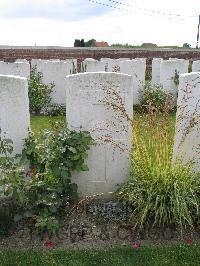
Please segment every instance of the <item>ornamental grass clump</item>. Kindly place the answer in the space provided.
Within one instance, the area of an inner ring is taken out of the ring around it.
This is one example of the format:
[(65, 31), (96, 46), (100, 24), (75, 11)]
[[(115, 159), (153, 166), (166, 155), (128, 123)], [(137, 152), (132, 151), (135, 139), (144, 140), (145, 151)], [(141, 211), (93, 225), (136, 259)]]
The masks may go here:
[(145, 226), (176, 226), (182, 228), (185, 226), (193, 226), (199, 222), (200, 184), (200, 179), (199, 175), (192, 172), (191, 168), (191, 164), (182, 165), (180, 159), (174, 163), (172, 162), (173, 144), (173, 135), (174, 131), (171, 127), (169, 119), (169, 112), (171, 108), (170, 98), (168, 97), (165, 102), (163, 116), (161, 116), (157, 109), (150, 103), (147, 108), (147, 113), (135, 118), (133, 122), (133, 145), (131, 157), (131, 173), (128, 182), (121, 187), (117, 192), (117, 197), (124, 202), (132, 205), (134, 211), (133, 215), (137, 218), (137, 224), (141, 228)]

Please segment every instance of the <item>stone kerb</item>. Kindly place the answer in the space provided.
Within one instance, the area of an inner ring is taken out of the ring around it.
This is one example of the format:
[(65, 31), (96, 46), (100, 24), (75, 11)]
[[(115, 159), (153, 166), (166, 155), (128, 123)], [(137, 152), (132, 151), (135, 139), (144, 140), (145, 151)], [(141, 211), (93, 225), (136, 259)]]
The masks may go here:
[(76, 173), (73, 177), (73, 181), (78, 184), (79, 190), (81, 196), (92, 195), (99, 193), (105, 193), (116, 190), (118, 184), (123, 183), (127, 178), (129, 174), (130, 168), (131, 131), (132, 127), (128, 117), (132, 118), (133, 110), (133, 93), (132, 89), (133, 85), (133, 77), (128, 75), (113, 73), (106, 73), (101, 72), (97, 73), (84, 73), (68, 76), (66, 81), (67, 97), (66, 110), (67, 120), (69, 128), (77, 131), (82, 130), (86, 130), (90, 132), (97, 145), (91, 147), (87, 163), (89, 168), (89, 172)]
[(178, 97), (177, 106), (176, 125), (176, 129), (174, 145), (174, 154), (173, 159), (180, 157), (183, 162), (186, 163), (190, 161), (194, 163), (193, 167), (195, 171), (200, 172), (200, 72), (194, 73), (180, 75), (179, 93)]
[(66, 103), (66, 96), (65, 79), (67, 75), (70, 75), (77, 72), (76, 68), (77, 68), (76, 62), (71, 59), (68, 59), (63, 61), (57, 60), (32, 60), (31, 65), (32, 67), (35, 66), (37, 71), (42, 73), (42, 82), (45, 84), (54, 84), (53, 90), (51, 94), (51, 99), (52, 103), (57, 104), (65, 105)]
[(189, 60), (179, 59), (173, 59), (169, 60), (162, 60), (160, 63), (160, 83), (162, 86), (164, 91), (173, 95), (175, 106), (176, 104), (178, 92), (178, 88), (174, 80), (176, 71), (178, 75), (186, 73), (188, 73), (188, 70)]
[(198, 61), (193, 61), (192, 68), (192, 72), (200, 72), (200, 60), (196, 60)]
[(5, 133), (5, 138), (11, 139), (13, 142), (13, 154), (18, 154), (22, 151), (24, 143), (25, 138), (27, 138), (30, 127), (29, 101), (28, 96), (28, 88), (27, 79), (22, 77), (10, 76), (0, 75), (0, 126), (2, 133)]
[(30, 64), (27, 62), (16, 62), (12, 63), (4, 62), (0, 62), (0, 75), (11, 75), (18, 76), (22, 77), (29, 78), (30, 74)]
[(160, 64), (163, 59), (161, 58), (153, 58), (152, 63), (152, 85), (158, 86), (159, 84), (160, 86)]

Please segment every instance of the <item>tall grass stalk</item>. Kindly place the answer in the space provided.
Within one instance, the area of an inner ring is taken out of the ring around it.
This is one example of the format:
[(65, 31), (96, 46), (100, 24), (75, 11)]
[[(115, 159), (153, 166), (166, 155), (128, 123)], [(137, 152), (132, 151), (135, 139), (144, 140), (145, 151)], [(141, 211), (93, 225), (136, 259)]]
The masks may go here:
[(131, 157), (131, 173), (128, 182), (121, 187), (117, 192), (118, 198), (127, 203), (132, 205), (134, 209), (134, 214), (137, 218), (138, 224), (142, 227), (148, 224), (152, 226), (160, 226), (175, 225), (182, 228), (187, 225), (192, 226), (199, 221), (199, 198), (200, 194), (199, 183), (199, 177), (191, 171), (191, 165), (183, 165), (178, 161), (172, 164), (173, 138), (173, 131), (169, 122), (169, 111), (171, 108), (171, 102), (169, 97), (165, 103), (163, 115), (161, 115), (155, 107), (150, 104), (147, 108), (147, 112), (140, 117), (134, 118), (133, 125), (133, 145)]

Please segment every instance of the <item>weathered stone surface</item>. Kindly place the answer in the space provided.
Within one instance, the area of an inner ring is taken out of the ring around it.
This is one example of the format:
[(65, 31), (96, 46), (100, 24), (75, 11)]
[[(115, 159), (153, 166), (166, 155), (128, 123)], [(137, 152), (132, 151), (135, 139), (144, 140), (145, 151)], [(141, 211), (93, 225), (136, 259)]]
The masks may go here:
[(29, 65), (29, 61), (25, 59), (17, 59), (16, 58), (15, 63), (28, 63)]
[(91, 59), (87, 59), (83, 61), (82, 64), (82, 72), (101, 72), (106, 70), (105, 67), (105, 63), (103, 62), (98, 61), (98, 60)]
[(117, 70), (119, 67), (119, 71), (115, 71), (121, 73), (131, 75), (133, 78), (133, 105), (137, 105), (140, 104), (140, 101), (144, 93), (145, 78), (146, 66), (146, 59), (142, 58), (140, 58), (140, 59), (121, 61), (120, 61), (116, 68)]
[(188, 70), (189, 60), (179, 59), (172, 59), (170, 60), (165, 60), (161, 61), (160, 66), (160, 82), (163, 87), (164, 91), (173, 95), (175, 104), (177, 99), (178, 90), (177, 86), (174, 81), (175, 74), (176, 70), (178, 75), (186, 73), (188, 73)]
[(91, 147), (87, 163), (90, 169), (88, 172), (76, 173), (73, 177), (73, 181), (78, 184), (79, 191), (82, 196), (113, 191), (117, 188), (117, 184), (123, 183), (126, 179), (130, 170), (130, 161), (129, 154), (131, 146), (131, 123), (127, 121), (127, 117), (122, 111), (124, 109), (129, 117), (132, 117), (133, 109), (133, 92), (131, 88), (133, 87), (133, 79), (131, 76), (117, 73), (83, 73), (76, 75), (68, 76), (66, 85), (67, 91), (67, 99), (66, 108), (68, 127), (74, 130), (85, 130), (89, 131), (96, 142), (96, 146)]
[(191, 161), (194, 163), (193, 167), (195, 171), (200, 172), (200, 73), (192, 73), (180, 75), (179, 93), (178, 98), (177, 106), (176, 125), (176, 129), (174, 149), (174, 161), (178, 157), (180, 157), (184, 163)]
[(11, 75), (23, 77), (28, 78), (30, 75), (30, 66), (28, 62), (16, 62), (14, 63), (0, 62), (0, 75)]
[(43, 83), (48, 84), (52, 83), (53, 85), (54, 83), (53, 91), (51, 94), (52, 103), (65, 105), (66, 103), (66, 91), (65, 82), (66, 76), (74, 73), (77, 66), (75, 61), (74, 63), (74, 61), (70, 59), (62, 61), (57, 60), (53, 59), (55, 60), (32, 60), (31, 65), (32, 66), (36, 66), (37, 71), (42, 73), (43, 77), (42, 78)]
[(163, 59), (161, 58), (153, 58), (152, 63), (152, 85), (159, 85), (160, 83), (160, 64)]
[(196, 60), (198, 61), (193, 61), (192, 68), (192, 72), (200, 72), (200, 60)]
[(144, 91), (145, 80), (146, 64), (146, 59), (144, 58), (139, 58), (132, 60), (127, 60), (126, 58), (122, 59), (116, 59), (104, 58), (100, 60), (105, 63), (105, 69), (107, 72), (111, 72), (127, 74), (132, 76), (133, 78), (133, 105), (137, 105), (140, 104), (140, 99), (142, 98)]
[(25, 78), (13, 76), (8, 76), (0, 75), (0, 127), (3, 133), (5, 132), (5, 137), (12, 140), (14, 149), (13, 154), (21, 153), (24, 143), (24, 139), (28, 137), (28, 131), (30, 127), (29, 103), (28, 96), (28, 90), (27, 79)]

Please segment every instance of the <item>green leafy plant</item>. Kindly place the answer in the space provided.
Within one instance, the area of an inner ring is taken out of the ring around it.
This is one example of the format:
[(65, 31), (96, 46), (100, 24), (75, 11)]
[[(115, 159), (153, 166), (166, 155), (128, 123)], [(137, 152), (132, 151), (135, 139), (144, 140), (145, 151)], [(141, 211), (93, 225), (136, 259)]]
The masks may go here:
[[(68, 211), (69, 205), (78, 198), (77, 185), (71, 182), (72, 171), (88, 171), (85, 161), (88, 155), (88, 151), (93, 142), (92, 138), (88, 132), (77, 132), (68, 130), (65, 124), (57, 122), (52, 125), (52, 129), (44, 132), (38, 139), (32, 133), (26, 141), (26, 147), (23, 152), (19, 165), (12, 160), (9, 168), (4, 167), (3, 174), (1, 177), (0, 183), (3, 187), (3, 191), (4, 195), (10, 196), (14, 202), (18, 204), (21, 210), (14, 218), (16, 222), (25, 218), (31, 220), (40, 233), (46, 231), (53, 234), (58, 228), (59, 222), (59, 218), (63, 213)], [(29, 162), (29, 170), (25, 171), (21, 164), (27, 165)], [(5, 147), (3, 152), (6, 152)]]
[(144, 94), (141, 100), (141, 105), (143, 110), (147, 111), (148, 106), (150, 106), (156, 110), (158, 112), (163, 112), (163, 111), (165, 104), (167, 98), (169, 98), (169, 95), (163, 90), (161, 86), (153, 86), (150, 82), (146, 82)]
[[(16, 159), (15, 157), (18, 157), (18, 154), (14, 157), (12, 155), (13, 149), (13, 143), (11, 139), (6, 138), (4, 133), (3, 133), (1, 129), (0, 130), (0, 187), (3, 186), (0, 190), (0, 194), (3, 193), (7, 196), (10, 195), (14, 197), (15, 198), (17, 198), (17, 196), (21, 197), (20, 192), (21, 185), (24, 183), (24, 179), (22, 175), (23, 171), (23, 167), (20, 165), (16, 163)], [(12, 189), (9, 185), (9, 182), (13, 183), (12, 184)]]
[(147, 67), (145, 75), (145, 80), (150, 82), (152, 79), (152, 68), (148, 67)]
[(36, 71), (36, 67), (34, 67), (31, 69), (30, 78), (28, 84), (28, 92), (29, 98), (30, 112), (38, 115), (39, 113), (40, 115), (41, 111), (49, 106), (51, 102), (50, 93), (51, 93), (54, 86), (54, 84), (49, 84), (47, 85), (42, 83), (42, 73)]
[(66, 107), (64, 105), (58, 104), (50, 104), (47, 108), (42, 111), (42, 114), (47, 115), (53, 116), (57, 116), (61, 115), (62, 116), (66, 115)]
[(192, 62), (190, 60), (188, 67), (188, 73), (191, 73), (192, 71)]
[(0, 206), (0, 236), (3, 235), (8, 235), (10, 232), (14, 227), (14, 216), (16, 212), (15, 208), (14, 208), (13, 204), (9, 203), (7, 203), (5, 199), (1, 199)]
[(51, 234), (56, 234), (59, 230), (59, 226), (60, 228), (59, 222), (55, 217), (51, 215), (50, 216), (48, 212), (45, 213), (45, 212), (41, 215), (36, 217), (36, 219), (35, 226), (40, 234), (42, 234), (46, 232), (51, 232)]
[(179, 83), (179, 73), (176, 69), (175, 72), (173, 80), (176, 86), (178, 87)]

